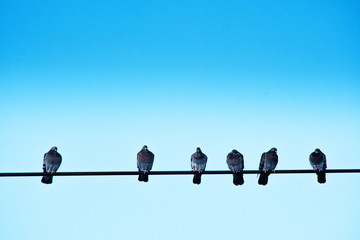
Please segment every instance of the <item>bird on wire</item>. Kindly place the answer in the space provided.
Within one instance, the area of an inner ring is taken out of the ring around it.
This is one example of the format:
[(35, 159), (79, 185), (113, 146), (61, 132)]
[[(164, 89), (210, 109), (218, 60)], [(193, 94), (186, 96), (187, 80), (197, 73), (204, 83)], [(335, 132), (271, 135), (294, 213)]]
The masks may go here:
[(195, 153), (191, 155), (191, 166), (193, 173), (194, 171), (193, 183), (196, 184), (200, 184), (201, 182), (201, 175), (204, 170), (205, 170), (207, 161), (207, 156), (203, 153), (199, 147), (198, 146)]
[(275, 148), (271, 148), (269, 151), (262, 154), (259, 166), (260, 176), (258, 182), (259, 185), (267, 185), (269, 176), (271, 171), (275, 172), (276, 164), (277, 166), (278, 160), (277, 149)]
[(242, 154), (236, 150), (234, 148), (227, 156), (227, 157), (226, 161), (229, 168), (233, 173), (233, 182), (236, 186), (244, 184), (243, 172), (244, 166), (244, 158)]
[(141, 182), (148, 182), (148, 174), (149, 172), (152, 168), (154, 160), (154, 154), (150, 151), (149, 151), (147, 146), (145, 144), (142, 149), (137, 153), (137, 167), (139, 171), (139, 175), (138, 180)]
[(326, 174), (325, 169), (326, 171), (327, 165), (326, 156), (320, 149), (316, 148), (315, 151), (310, 154), (309, 159), (310, 163), (317, 175), (317, 179), (320, 184), (324, 184), (326, 181)]
[[(43, 161), (43, 172), (46, 173), (54, 174), (58, 170), (60, 166), (62, 161), (62, 156), (56, 151), (58, 150), (57, 147), (52, 147), (48, 152), (44, 154)], [(53, 181), (53, 176), (49, 175), (42, 177), (41, 182), (45, 184), (51, 184)]]

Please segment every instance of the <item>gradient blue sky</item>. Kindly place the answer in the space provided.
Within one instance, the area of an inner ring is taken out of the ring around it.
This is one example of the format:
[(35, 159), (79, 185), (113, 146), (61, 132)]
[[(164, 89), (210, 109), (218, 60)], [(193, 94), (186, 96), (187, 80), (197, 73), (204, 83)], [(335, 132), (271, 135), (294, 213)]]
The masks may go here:
[[(190, 156), (198, 145), (209, 156), (207, 170), (227, 169), (225, 155), (235, 147), (244, 154), (246, 169), (257, 169), (261, 153), (277, 146), (279, 157), (278, 169), (309, 169), (308, 156), (317, 146), (327, 154), (329, 168), (359, 168), (360, 124), (360, 4), (356, 1), (54, 1), (0, 1), (0, 172), (41, 171), (43, 154), (56, 145), (64, 159), (59, 171), (136, 170), (136, 154), (145, 143), (155, 154), (154, 170), (190, 170)], [(315, 174), (304, 175), (271, 175), (267, 187), (258, 186), (255, 175), (245, 175), (245, 185), (235, 188), (230, 175), (204, 176), (201, 186), (192, 185), (192, 176), (150, 176), (149, 183), (139, 183), (136, 176), (112, 177), (56, 177), (52, 185), (42, 185), (39, 178), (0, 178), (0, 239), (110, 239), (226, 239), (360, 239), (360, 176), (356, 174), (328, 174), (326, 185), (317, 184)]]

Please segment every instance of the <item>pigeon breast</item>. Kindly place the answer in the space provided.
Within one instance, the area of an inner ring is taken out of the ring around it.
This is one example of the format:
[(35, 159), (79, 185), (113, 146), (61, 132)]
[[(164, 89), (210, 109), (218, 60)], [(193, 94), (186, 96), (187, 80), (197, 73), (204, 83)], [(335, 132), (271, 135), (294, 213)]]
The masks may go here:
[(206, 167), (207, 160), (207, 156), (205, 154), (201, 154), (199, 155), (196, 153), (194, 153), (191, 157), (191, 166), (193, 170), (198, 171), (204, 171)]
[(137, 155), (137, 165), (140, 171), (150, 171), (152, 168), (154, 160), (154, 154), (151, 152), (147, 150), (146, 151), (142, 150)]
[(226, 161), (230, 170), (233, 171), (240, 171), (244, 169), (243, 162), (243, 156), (239, 153), (235, 154), (229, 153), (227, 156), (227, 161)]
[(325, 170), (326, 168), (326, 164), (325, 157), (323, 153), (318, 153), (312, 152), (310, 156), (310, 160), (311, 166), (315, 169), (321, 169)]

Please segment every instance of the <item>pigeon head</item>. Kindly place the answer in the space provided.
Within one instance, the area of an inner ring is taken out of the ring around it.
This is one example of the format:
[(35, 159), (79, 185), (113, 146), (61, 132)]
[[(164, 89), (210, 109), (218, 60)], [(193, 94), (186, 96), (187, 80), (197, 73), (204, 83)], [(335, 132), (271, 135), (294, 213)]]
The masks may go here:
[(197, 147), (196, 152), (197, 159), (198, 158), (202, 158), (204, 155), (199, 147)]
[(233, 149), (231, 153), (233, 154), (237, 154), (239, 152), (235, 149)]
[(317, 148), (315, 149), (315, 153), (321, 153), (321, 150)]
[(49, 150), (56, 151), (59, 149), (57, 147), (53, 147)]
[(277, 152), (277, 149), (275, 148), (271, 148), (270, 151), (275, 152)]
[(236, 157), (240, 154), (239, 153), (237, 150), (233, 149), (227, 156), (227, 158), (232, 159), (238, 158)]
[(147, 145), (144, 145), (142, 149), (143, 150), (147, 151), (148, 149)]

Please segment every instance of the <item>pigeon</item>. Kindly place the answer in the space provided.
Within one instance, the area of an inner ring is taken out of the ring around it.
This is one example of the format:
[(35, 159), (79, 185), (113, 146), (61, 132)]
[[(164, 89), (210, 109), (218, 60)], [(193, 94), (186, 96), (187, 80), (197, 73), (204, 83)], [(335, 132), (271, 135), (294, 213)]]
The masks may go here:
[(195, 153), (191, 155), (191, 167), (193, 172), (196, 172), (194, 173), (193, 182), (195, 184), (200, 184), (201, 182), (201, 175), (204, 170), (205, 170), (207, 161), (207, 156), (203, 153), (199, 147), (198, 146)]
[(276, 166), (278, 162), (277, 148), (271, 148), (269, 151), (262, 154), (261, 159), (259, 166), (260, 176), (258, 182), (258, 184), (262, 185), (266, 185), (268, 182), (268, 178), (270, 174), (270, 171), (276, 172), (275, 171)]
[(233, 182), (236, 186), (241, 185), (244, 183), (243, 174), (242, 172), (244, 168), (244, 159), (242, 154), (236, 150), (234, 149), (227, 155), (227, 159), (226, 161), (229, 168), (233, 173)]
[(144, 145), (140, 152), (137, 153), (137, 167), (139, 170), (139, 175), (138, 180), (141, 182), (148, 182), (148, 173), (152, 168), (154, 160), (154, 154), (150, 151), (149, 151), (147, 146), (145, 145)]
[(316, 173), (318, 178), (318, 182), (322, 184), (326, 182), (326, 175), (325, 171), (327, 167), (326, 158), (326, 156), (320, 149), (316, 148), (315, 151), (310, 154), (309, 159), (311, 165)]
[[(62, 157), (57, 151), (57, 147), (52, 147), (48, 152), (44, 154), (43, 163), (43, 172), (52, 174), (56, 172), (59, 168), (62, 161)], [(45, 184), (51, 184), (53, 180), (53, 176), (49, 175), (45, 176), (43, 176), (41, 182)]]

